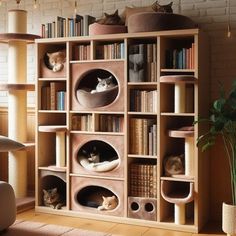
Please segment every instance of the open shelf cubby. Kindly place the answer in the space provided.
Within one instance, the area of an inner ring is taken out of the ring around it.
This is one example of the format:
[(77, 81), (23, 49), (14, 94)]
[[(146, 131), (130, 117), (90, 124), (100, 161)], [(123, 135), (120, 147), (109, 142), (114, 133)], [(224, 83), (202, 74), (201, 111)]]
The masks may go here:
[[(197, 146), (197, 138), (206, 130), (201, 124), (192, 125), (200, 117), (207, 117), (209, 91), (208, 48), (206, 35), (200, 29), (187, 29), (183, 30), (97, 35), (36, 40), (37, 55), (36, 82), (37, 95), (36, 120), (36, 143), (37, 193), (36, 211), (51, 212), (42, 203), (42, 187), (53, 187), (53, 183), (60, 183), (59, 173), (66, 177), (66, 209), (55, 211), (53, 213), (132, 224), (169, 229), (194, 233), (199, 232), (208, 220), (209, 198), (208, 173), (209, 161), (206, 153), (202, 153)], [(64, 66), (60, 73), (48, 69), (44, 63), (45, 53), (65, 50), (66, 58)], [(43, 90), (50, 90), (64, 92), (63, 109), (58, 109), (50, 98), (45, 106)], [(101, 210), (102, 196), (113, 197), (117, 200), (117, 207), (111, 210)], [(173, 192), (180, 192), (182, 198), (187, 197), (184, 208), (172, 195)], [(172, 172), (178, 162), (182, 164), (176, 173)], [(177, 157), (173, 162), (166, 159), (173, 156)], [(106, 85), (108, 89), (100, 89), (102, 84)]]

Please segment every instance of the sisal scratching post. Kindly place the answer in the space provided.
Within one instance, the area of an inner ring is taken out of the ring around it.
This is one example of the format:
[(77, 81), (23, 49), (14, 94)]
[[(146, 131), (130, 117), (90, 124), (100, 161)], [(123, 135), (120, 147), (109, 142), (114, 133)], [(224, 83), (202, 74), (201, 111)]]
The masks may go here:
[(174, 214), (175, 214), (174, 216), (175, 224), (182, 225), (186, 224), (185, 223), (185, 204), (175, 204), (174, 207)]
[(175, 103), (174, 106), (175, 104), (174, 111), (176, 113), (184, 113), (185, 111), (185, 101), (186, 91), (185, 84), (183, 83), (176, 83), (174, 87), (174, 93), (175, 91), (174, 99)]
[(56, 132), (56, 166), (59, 167), (64, 167), (65, 165), (65, 132), (61, 131), (62, 132), (57, 131), (59, 132)]
[[(22, 143), (26, 142), (27, 138), (27, 109), (26, 111), (27, 103), (27, 91), (11, 90), (13, 91), (9, 91), (8, 132), (8, 136), (12, 139)], [(27, 51), (27, 47), (26, 42), (17, 40), (9, 42), (8, 59), (11, 63), (8, 63), (8, 71), (9, 75), (8, 82), (14, 84), (20, 84), (26, 82), (27, 59), (26, 55)], [(9, 152), (9, 182), (12, 186), (14, 190), (17, 197), (23, 197), (27, 196), (27, 155), (26, 151), (17, 151), (13, 152)], [(26, 33), (27, 17), (27, 12), (22, 10), (10, 10), (8, 14), (8, 29), (9, 33)]]
[(193, 176), (193, 169), (194, 153), (194, 138), (192, 137), (186, 137), (185, 140), (185, 175), (189, 176)]

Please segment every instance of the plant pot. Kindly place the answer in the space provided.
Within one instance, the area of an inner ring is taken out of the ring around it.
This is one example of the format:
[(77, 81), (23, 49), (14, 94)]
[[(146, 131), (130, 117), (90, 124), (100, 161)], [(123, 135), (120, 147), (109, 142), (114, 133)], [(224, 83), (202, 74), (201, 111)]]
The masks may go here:
[(236, 236), (236, 205), (231, 205), (224, 203), (223, 202), (222, 211), (222, 228), (225, 233), (227, 233), (228, 236)]

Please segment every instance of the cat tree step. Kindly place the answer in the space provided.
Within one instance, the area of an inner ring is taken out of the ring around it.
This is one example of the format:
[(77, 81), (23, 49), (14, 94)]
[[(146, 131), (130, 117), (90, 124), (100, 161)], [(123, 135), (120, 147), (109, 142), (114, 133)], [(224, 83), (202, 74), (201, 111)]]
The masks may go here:
[(5, 84), (1, 83), (0, 86), (0, 91), (7, 91), (22, 90), (31, 91), (35, 91), (35, 85), (33, 84), (23, 83), (25, 84), (19, 84), (7, 83)]
[(40, 36), (32, 34), (18, 33), (1, 33), (0, 36), (0, 43), (8, 43), (12, 41), (22, 41), (28, 43), (34, 43), (34, 40), (37, 39), (41, 38)]
[(196, 82), (196, 78), (194, 76), (190, 75), (164, 75), (166, 76), (161, 76), (160, 78), (160, 82), (163, 83), (174, 83), (183, 82), (192, 83)]
[(67, 131), (67, 127), (65, 126), (60, 125), (58, 126), (48, 125), (50, 126), (44, 125), (46, 126), (39, 126), (38, 129), (40, 132), (65, 132)]

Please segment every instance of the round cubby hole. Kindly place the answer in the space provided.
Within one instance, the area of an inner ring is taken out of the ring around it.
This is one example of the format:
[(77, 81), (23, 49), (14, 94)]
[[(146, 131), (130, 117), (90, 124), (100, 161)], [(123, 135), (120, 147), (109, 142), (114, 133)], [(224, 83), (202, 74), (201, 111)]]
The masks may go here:
[[(105, 106), (113, 103), (116, 99), (118, 97), (119, 89), (118, 81), (114, 75), (110, 72), (106, 70), (102, 69), (93, 69), (84, 73), (77, 81), (75, 85), (75, 95), (77, 100), (83, 107), (88, 108), (97, 108)], [(97, 78), (101, 79), (102, 82), (99, 83), (103, 84), (106, 80), (108, 84), (109, 82), (108, 88), (103, 91), (96, 92), (96, 88), (99, 82)]]
[(104, 187), (100, 186), (96, 186), (90, 185), (92, 186), (87, 186), (83, 188), (77, 193), (76, 198), (77, 203), (83, 206), (93, 208), (97, 208), (102, 205), (103, 201), (103, 197), (109, 197), (116, 196), (117, 206), (113, 209), (110, 210), (115, 210), (119, 204), (119, 198), (110, 190)]
[(81, 147), (79, 148), (77, 156), (77, 162), (85, 169), (91, 171), (100, 172), (104, 172), (111, 171), (118, 167), (120, 163), (120, 160), (116, 151), (111, 145), (106, 142), (99, 140), (93, 140), (86, 143)]
[(43, 188), (44, 190), (48, 190), (52, 189), (57, 188), (57, 192), (59, 193), (61, 199), (66, 203), (66, 182), (65, 182), (63, 177), (57, 176), (53, 175), (46, 175), (42, 177), (41, 182), (41, 193), (40, 193), (42, 197), (41, 196), (42, 202), (43, 207), (44, 205), (44, 197)]

